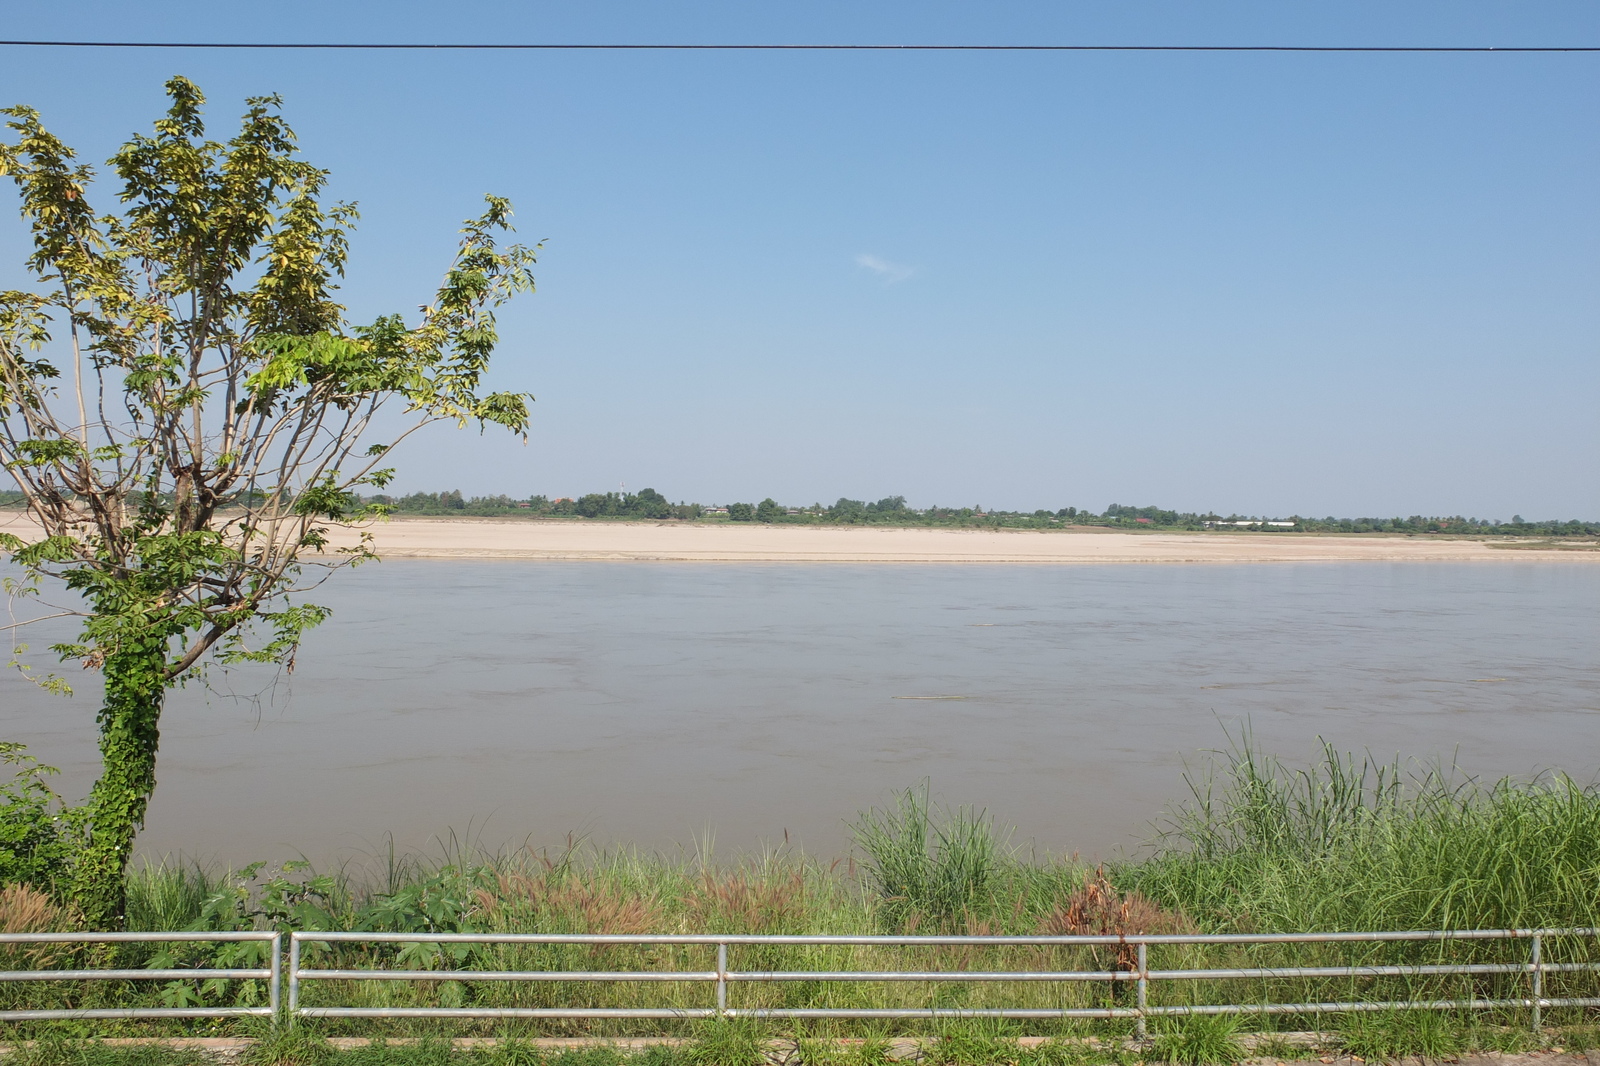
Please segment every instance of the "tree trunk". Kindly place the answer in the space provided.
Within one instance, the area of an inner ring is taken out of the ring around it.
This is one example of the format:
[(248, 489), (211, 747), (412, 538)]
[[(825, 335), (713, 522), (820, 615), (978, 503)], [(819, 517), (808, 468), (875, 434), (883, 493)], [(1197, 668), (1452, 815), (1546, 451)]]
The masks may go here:
[(108, 654), (103, 664), (105, 691), (99, 717), (102, 771), (89, 796), (87, 838), (72, 871), (73, 899), (89, 929), (111, 931), (122, 929), (126, 921), (126, 872), (135, 835), (143, 826), (146, 809), (155, 785), (155, 766), (159, 736), (158, 727), (166, 686), (166, 639), (143, 635), (124, 641), (115, 653)]

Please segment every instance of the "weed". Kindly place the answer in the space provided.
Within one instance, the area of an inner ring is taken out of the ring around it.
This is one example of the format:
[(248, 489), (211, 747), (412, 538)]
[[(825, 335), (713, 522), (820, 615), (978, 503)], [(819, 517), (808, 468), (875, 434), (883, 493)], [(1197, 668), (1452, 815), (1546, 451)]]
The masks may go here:
[(244, 1061), (250, 1066), (318, 1066), (332, 1061), (336, 1053), (326, 1040), (299, 1025), (290, 1024), (278, 1029), (269, 1029), (258, 1038), (258, 1042), (247, 1052)]
[(796, 1056), (798, 1066), (853, 1066), (857, 1061), (853, 1048), (842, 1046), (833, 1038), (799, 1037), (796, 1042)]
[(685, 1060), (683, 1055), (678, 1048), (664, 1045), (654, 1045), (646, 1048), (641, 1052), (627, 1061), (628, 1066), (682, 1066)]
[(545, 1066), (546, 1060), (537, 1047), (515, 1036), (501, 1038), (485, 1056), (487, 1066)]
[(926, 1049), (923, 1061), (941, 1066), (1011, 1066), (1019, 1062), (1021, 1051), (1016, 1041), (1016, 1031), (1010, 1024), (985, 1020), (966, 1020), (941, 1026), (937, 1040)]
[(762, 1066), (766, 1061), (767, 1042), (770, 1034), (766, 1026), (751, 1018), (711, 1019), (695, 1027), (693, 1041), (684, 1046), (682, 1058), (685, 1066)]
[(1162, 1020), (1157, 1028), (1154, 1044), (1155, 1055), (1163, 1061), (1184, 1066), (1211, 1066), (1239, 1062), (1245, 1055), (1239, 1039), (1239, 1018), (1233, 1015), (1207, 1015), (1197, 1014)]
[(1490, 1024), (1490, 1020), (1480, 1015), (1463, 1022), (1467, 1027), (1460, 1033), (1462, 1047), (1474, 1050), (1491, 1051), (1506, 1054), (1523, 1054), (1545, 1048), (1545, 1040), (1516, 1018), (1517, 1024), (1505, 1025)]
[(530, 1066), (592, 1066), (633, 1066), (641, 1060), (637, 1058), (624, 1056), (622, 1052), (612, 1048), (594, 1047), (595, 1048), (571, 1049), (559, 1052), (546, 1059), (535, 1058), (526, 1060)]
[(44, 1039), (21, 1047), (4, 1056), (8, 1066), (215, 1066), (203, 1052), (190, 1049), (164, 1047), (156, 1045), (114, 1046), (97, 1041)]
[(1574, 1026), (1562, 1030), (1557, 1038), (1561, 1045), (1574, 1052), (1584, 1053), (1600, 1048), (1600, 1027), (1590, 1026)]
[(1451, 1056), (1464, 1049), (1463, 1032), (1470, 1027), (1470, 1020), (1458, 1019), (1436, 1011), (1382, 1011), (1378, 1012), (1358, 1012), (1346, 1016), (1340, 1035), (1341, 1047), (1351, 1054), (1368, 1060), (1393, 1061), (1409, 1056), (1418, 1056), (1428, 1059), (1439, 1059)]
[(1262, 1059), (1291, 1060), (1313, 1057), (1314, 1049), (1287, 1039), (1279, 1034), (1269, 1033), (1257, 1037), (1251, 1049), (1252, 1057)]

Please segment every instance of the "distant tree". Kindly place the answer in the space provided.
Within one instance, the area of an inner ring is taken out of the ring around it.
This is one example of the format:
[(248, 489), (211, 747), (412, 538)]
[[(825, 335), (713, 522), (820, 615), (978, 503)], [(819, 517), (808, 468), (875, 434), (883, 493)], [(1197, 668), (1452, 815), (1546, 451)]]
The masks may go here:
[(839, 498), (836, 502), (827, 512), (827, 517), (832, 521), (851, 524), (863, 521), (866, 514), (866, 506), (864, 502), (847, 498)]
[(755, 519), (763, 523), (772, 523), (778, 521), (786, 514), (786, 510), (769, 497), (757, 505), (755, 511)]
[(614, 494), (588, 494), (581, 497), (577, 500), (574, 508), (577, 514), (586, 518), (595, 518), (614, 513), (616, 504)]
[(749, 522), (755, 519), (755, 507), (748, 503), (731, 503), (727, 506), (729, 521)]
[(226, 143), (206, 139), (199, 88), (176, 77), (165, 85), (172, 105), (150, 136), (134, 136), (109, 163), (121, 182), (121, 213), (96, 214), (88, 202), (93, 173), (24, 106), (4, 110), (17, 143), (0, 143), (0, 173), (15, 180), (34, 245), (26, 264), (39, 288), (0, 293), (0, 461), (15, 480), (42, 535), (30, 542), (3, 532), (0, 541), (26, 577), (6, 580), (12, 594), (37, 593), (52, 578), (74, 594), (65, 611), (83, 618), (79, 638), (54, 650), (101, 673), (105, 690), (98, 718), (102, 770), (84, 809), (87, 822), (73, 860), (70, 895), (88, 926), (101, 929), (123, 925), (125, 869), (154, 788), (160, 717), (166, 692), (208, 661), (292, 663), (303, 635), (330, 613), (299, 598), (332, 569), (375, 557), (365, 532), (354, 547), (330, 551), (328, 532), (378, 515), (356, 493), (390, 481), (382, 459), (391, 447), (428, 422), (496, 424), (525, 436), (529, 396), (479, 391), (497, 338), (493, 308), (532, 286), (533, 249), (496, 246), (495, 233), (509, 229), (510, 202), (491, 196), (484, 214), (467, 222), (454, 261), (414, 327), (395, 314), (352, 328), (332, 293), (344, 269), (354, 206), (319, 201), (328, 173), (300, 160), (275, 96), (250, 99), (238, 133)]
[(632, 501), (631, 513), (639, 517), (649, 519), (666, 519), (673, 516), (672, 506), (666, 498), (652, 488), (643, 488)]

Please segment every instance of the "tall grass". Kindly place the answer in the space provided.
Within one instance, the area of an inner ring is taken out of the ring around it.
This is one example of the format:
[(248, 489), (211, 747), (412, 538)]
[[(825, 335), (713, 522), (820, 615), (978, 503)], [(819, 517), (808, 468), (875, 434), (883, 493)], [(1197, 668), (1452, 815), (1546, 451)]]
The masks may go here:
[(1489, 784), (1437, 767), (1406, 777), (1397, 763), (1379, 764), (1324, 748), (1321, 763), (1295, 770), (1248, 744), (1248, 737), (1229, 752), (1220, 776), (1189, 777), (1192, 801), (1174, 812), (1153, 856), (1117, 867), (1115, 880), (1198, 918), (1217, 931), (1295, 931), (1501, 928), (1600, 925), (1600, 791), (1556, 774), (1525, 783), (1507, 779)]
[[(712, 958), (703, 946), (451, 945), (428, 940), (437, 932), (862, 934), (879, 931), (1043, 934), (1372, 930), (1600, 925), (1600, 791), (1559, 776), (1488, 784), (1438, 769), (1417, 773), (1324, 749), (1320, 763), (1299, 770), (1257, 750), (1244, 737), (1211, 772), (1190, 777), (1191, 800), (1170, 812), (1163, 832), (1143, 856), (1091, 871), (1073, 860), (1026, 857), (983, 811), (934, 804), (926, 781), (856, 820), (854, 856), (830, 863), (783, 849), (716, 864), (705, 850), (677, 858), (575, 844), (557, 852), (486, 855), (457, 844), (436, 861), (392, 855), (371, 880), (347, 869), (325, 874), (295, 866), (225, 875), (176, 862), (143, 868), (129, 876), (130, 925), (148, 929), (285, 927), (415, 933), (412, 944), (330, 948), (318, 963), (356, 967), (615, 970), (708, 968)], [(742, 983), (731, 990), (736, 1007), (1082, 1007), (1126, 1004), (1127, 984), (843, 983)], [(705, 1007), (711, 992), (703, 985), (441, 983), (315, 982), (304, 989), (308, 1001), (368, 1006)], [(734, 946), (735, 970), (1129, 969), (1134, 949), (790, 946)], [(1155, 1004), (1229, 1003), (1270, 994), (1282, 1002), (1526, 995), (1525, 978), (1517, 975), (1461, 977), (1159, 983), (1150, 990)], [(1503, 962), (1525, 959), (1525, 942), (1438, 942), (1365, 945), (1157, 946), (1149, 954), (1155, 969), (1450, 961)], [(1203, 1061), (1232, 1047), (1227, 1024), (1192, 1021), (1161, 1026), (1161, 1053), (1177, 1062)], [(240, 981), (221, 989), (132, 985), (118, 995), (170, 1003), (261, 995)], [(528, 1033), (694, 1033), (687, 1023), (544, 1022)], [(1351, 1020), (1350, 1045), (1374, 1049), (1420, 1027), (1388, 1017)], [(917, 1023), (797, 1028), (795, 1036), (865, 1035), (876, 1038), (919, 1029)], [(1600, 995), (1600, 979), (1579, 973), (1548, 975), (1549, 995)], [(38, 922), (39, 899), (0, 897), (0, 923)], [(1592, 941), (1556, 939), (1545, 946), (1551, 961), (1587, 960)], [(89, 1006), (93, 994), (64, 982), (47, 990), (53, 1004)], [(711, 1028), (702, 1034), (731, 1056), (748, 1031)], [(123, 964), (146, 965), (151, 949), (129, 947)], [(322, 1031), (371, 1032), (365, 1023), (330, 1023)], [(19, 987), (0, 990), (0, 1006), (19, 1001)], [(1311, 1018), (1282, 1018), (1281, 1026), (1316, 1025)], [(1065, 1024), (1042, 1030), (1055, 1035), (1081, 1031)]]
[(893, 806), (865, 811), (852, 828), (855, 844), (867, 856), (865, 865), (881, 918), (888, 927), (897, 931), (926, 920), (937, 931), (955, 928), (974, 915), (987, 915), (993, 909), (995, 885), (1004, 872), (1012, 872), (1017, 865), (1006, 834), (997, 834), (992, 817), (967, 807), (941, 811), (930, 802), (930, 784), (926, 781), (899, 794)]

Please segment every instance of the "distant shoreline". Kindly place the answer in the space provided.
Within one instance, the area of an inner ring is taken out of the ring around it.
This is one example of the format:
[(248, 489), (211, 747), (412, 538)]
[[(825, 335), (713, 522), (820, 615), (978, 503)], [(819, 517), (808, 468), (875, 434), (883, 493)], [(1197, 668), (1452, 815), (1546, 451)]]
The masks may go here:
[[(1421, 562), (1530, 561), (1600, 562), (1600, 546), (1592, 541), (1573, 543), (1422, 536), (1265, 533), (1138, 533), (1082, 526), (1050, 531), (888, 527), (529, 520), (466, 518), (398, 518), (371, 527), (380, 554), (389, 558), (487, 559), (571, 561), (924, 563), (1024, 563), (1057, 565), (1127, 563)], [(334, 543), (354, 542), (348, 534), (337, 534)]]
[[(1052, 530), (905, 527), (501, 518), (464, 516), (459, 518), (399, 517), (367, 527), (385, 558), (572, 561), (914, 564), (1212, 564), (1350, 562), (1600, 562), (1600, 541), (1488, 538), (1441, 535), (1126, 531), (1074, 525)], [(0, 513), (0, 529), (30, 540), (38, 531), (23, 513)], [(330, 530), (331, 547), (351, 547), (358, 539), (353, 530)]]

